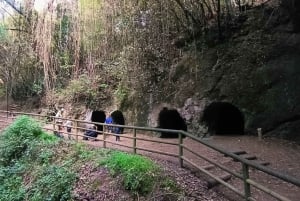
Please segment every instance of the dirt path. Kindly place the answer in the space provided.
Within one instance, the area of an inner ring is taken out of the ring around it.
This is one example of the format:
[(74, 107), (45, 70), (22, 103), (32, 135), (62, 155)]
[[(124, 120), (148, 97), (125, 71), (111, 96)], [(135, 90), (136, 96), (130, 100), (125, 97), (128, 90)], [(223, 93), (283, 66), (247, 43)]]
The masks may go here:
[[(251, 136), (214, 136), (206, 140), (212, 144), (221, 147), (229, 151), (243, 150), (247, 152), (247, 154), (256, 156), (258, 161), (271, 163), (267, 166), (281, 172), (286, 173), (296, 178), (300, 179), (300, 146), (292, 142), (269, 138), (259, 141), (257, 137)], [(300, 196), (300, 188), (266, 175), (260, 171), (256, 171), (250, 168), (250, 177), (267, 187), (287, 197), (293, 201), (299, 200)], [(214, 161), (216, 161), (237, 172), (241, 173), (241, 164), (236, 162), (225, 156), (207, 147), (196, 142), (189, 138), (185, 138), (183, 144), (192, 150), (205, 156)], [(121, 141), (116, 142), (114, 136), (108, 136), (106, 146), (108, 148), (117, 149), (133, 153), (132, 144), (133, 146), (133, 140), (125, 137), (132, 137), (133, 135), (127, 131), (128, 133), (121, 135)], [(142, 140), (137, 140), (136, 146), (140, 148), (155, 150), (161, 152), (174, 154), (178, 154), (179, 151), (177, 145), (170, 145), (154, 142), (149, 142)], [(137, 153), (161, 160), (168, 161), (178, 165), (179, 163), (176, 157), (162, 155), (138, 150)], [(237, 201), (242, 199), (229, 190), (220, 185), (212, 188), (229, 200)], [(145, 139), (155, 140), (159, 140), (163, 142), (173, 143), (177, 143), (179, 139), (162, 139), (151, 133), (138, 133), (137, 137)], [(271, 201), (275, 199), (253, 188), (251, 188), (252, 194), (258, 201)], [(187, 151), (184, 151), (184, 156), (200, 166), (206, 166), (210, 164), (203, 160), (198, 159), (191, 153)], [(243, 184), (238, 178), (232, 178), (227, 182), (233, 185), (241, 191), (243, 191)], [(103, 141), (84, 141), (84, 142), (97, 147), (103, 147)], [(210, 171), (221, 176), (224, 174), (221, 170), (215, 168)], [(207, 181), (207, 177), (194, 170), (195, 175)], [(100, 140), (104, 137), (99, 134), (98, 139)], [(187, 164), (184, 163), (185, 167), (193, 168)], [(48, 128), (52, 128), (52, 125), (47, 125)]]
[[(206, 140), (212, 144), (221, 147), (229, 151), (235, 151), (239, 150), (246, 151), (248, 155), (256, 156), (257, 161), (271, 163), (267, 166), (273, 169), (290, 175), (296, 178), (300, 179), (300, 146), (292, 142), (269, 138), (259, 141), (257, 137), (251, 136), (214, 136)], [(259, 171), (256, 171), (250, 168), (250, 177), (259, 182), (270, 189), (275, 190), (279, 193), (294, 201), (299, 200), (300, 194), (300, 188), (269, 176)], [(231, 159), (207, 147), (196, 142), (189, 138), (185, 138), (183, 144), (195, 152), (200, 153), (212, 160), (220, 163), (241, 174), (242, 167), (240, 163), (235, 162)], [(108, 148), (117, 149), (133, 153), (132, 145), (133, 147), (133, 140), (125, 137), (133, 137), (132, 133), (126, 133), (121, 136), (121, 141), (117, 142), (114, 136), (108, 136), (106, 146)], [(178, 146), (174, 145), (170, 145), (154, 142), (149, 142), (142, 140), (137, 140), (137, 147), (145, 149), (149, 149), (161, 152), (173, 154), (179, 154)], [(179, 163), (176, 157), (169, 156), (138, 150), (137, 153), (159, 159), (169, 161), (178, 165)], [(214, 189), (230, 200), (238, 201), (242, 199), (229, 190), (221, 186), (214, 187)], [(178, 139), (161, 139), (152, 133), (144, 134), (139, 133), (136, 137), (152, 140), (157, 140), (170, 143), (178, 143)], [(254, 197), (260, 201), (270, 201), (277, 200), (253, 188), (251, 190)], [(198, 159), (191, 153), (187, 151), (184, 151), (184, 156), (200, 166), (207, 166), (210, 164), (203, 160)], [(242, 192), (243, 190), (243, 184), (238, 178), (232, 178), (228, 181)], [(84, 141), (92, 146), (103, 147), (103, 141)], [(220, 176), (224, 175), (225, 173), (219, 169), (213, 168), (211, 171)], [(194, 173), (207, 181), (207, 177), (196, 171)], [(100, 140), (104, 137), (100, 134), (97, 138)], [(194, 169), (188, 164), (184, 164), (185, 166)]]
[[(215, 136), (208, 140), (210, 143), (218, 146), (230, 151), (242, 150), (247, 152), (250, 155), (256, 156), (258, 161), (271, 163), (268, 166), (273, 169), (290, 175), (300, 179), (300, 147), (294, 143), (276, 139), (270, 139), (270, 138), (259, 141), (257, 137), (249, 136)], [(261, 172), (250, 169), (250, 177), (271, 189), (276, 191), (281, 194), (286, 196), (290, 199), (295, 201), (299, 199), (300, 195), (299, 187), (291, 185), (269, 176)], [(186, 138), (183, 144), (198, 153), (200, 153), (212, 160), (217, 161), (238, 172), (241, 172), (241, 164), (238, 163), (209, 148), (194, 141), (192, 139)], [(168, 145), (137, 140), (137, 146), (141, 148), (176, 154), (178, 153), (178, 147), (173, 145)], [(132, 139), (122, 137), (120, 142), (116, 143), (119, 145), (107, 144), (107, 147), (116, 149), (120, 149), (120, 146), (129, 146), (127, 147), (121, 147), (122, 150), (132, 152), (132, 148), (127, 148), (133, 145)], [(137, 151), (141, 154), (166, 160), (179, 164), (178, 159), (173, 157), (165, 156), (160, 155), (143, 151)], [(202, 160), (196, 159), (194, 155), (186, 151), (185, 150), (184, 156), (200, 166), (208, 166), (207, 162)], [(264, 200), (269, 201), (275, 199), (253, 188), (252, 189), (254, 196), (257, 200)], [(177, 143), (179, 139), (161, 139), (156, 137), (143, 134), (138, 134), (138, 137), (153, 140), (160, 140), (164, 142)], [(221, 187), (216, 187), (215, 189), (229, 198), (233, 200), (242, 200), (238, 197), (234, 196), (232, 192)], [(243, 191), (243, 183), (238, 179), (234, 178), (228, 182)], [(86, 143), (96, 146), (102, 147), (103, 142), (99, 141), (89, 141)], [(216, 169), (212, 171), (219, 175), (224, 175), (224, 172)], [(111, 136), (107, 138), (111, 142), (115, 142), (115, 136)], [(125, 134), (122, 136), (132, 136), (132, 134)], [(200, 177), (203, 175), (199, 173)], [(103, 136), (99, 136), (100, 139)]]

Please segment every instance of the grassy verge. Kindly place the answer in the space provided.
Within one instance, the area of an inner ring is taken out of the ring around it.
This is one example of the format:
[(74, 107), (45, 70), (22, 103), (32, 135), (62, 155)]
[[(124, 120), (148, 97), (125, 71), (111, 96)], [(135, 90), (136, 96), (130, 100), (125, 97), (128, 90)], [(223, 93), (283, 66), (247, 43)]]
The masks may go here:
[(148, 193), (152, 190), (155, 183), (159, 178), (158, 176), (160, 172), (160, 168), (150, 160), (144, 157), (137, 155), (133, 155), (121, 152), (115, 152), (103, 162), (110, 170), (113, 175), (121, 174), (123, 178), (123, 183), (126, 189), (130, 190), (134, 192), (144, 194)]
[(37, 201), (43, 200), (54, 201), (58, 200), (63, 201), (72, 200), (72, 191), (80, 175), (79, 174), (81, 167), (87, 164), (91, 164), (95, 167), (103, 165), (109, 169), (113, 176), (117, 175), (121, 175), (124, 188), (135, 194), (141, 194), (145, 195), (157, 188), (157, 184), (161, 183), (163, 188), (172, 186), (174, 184), (168, 179), (160, 177), (160, 168), (150, 160), (141, 156), (127, 154), (106, 149), (93, 149), (83, 144), (72, 142), (64, 141), (46, 133), (42, 130), (40, 125), (32, 119), (26, 116), (20, 117), (0, 135), (0, 201), (22, 201), (24, 200)]

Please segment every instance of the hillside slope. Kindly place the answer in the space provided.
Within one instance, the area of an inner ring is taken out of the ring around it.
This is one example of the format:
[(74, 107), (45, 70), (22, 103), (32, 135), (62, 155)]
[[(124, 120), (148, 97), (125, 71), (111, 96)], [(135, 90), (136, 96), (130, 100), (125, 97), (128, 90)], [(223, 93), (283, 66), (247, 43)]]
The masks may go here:
[(170, 68), (170, 74), (159, 83), (158, 90), (145, 93), (141, 96), (138, 92), (128, 100), (128, 112), (133, 121), (137, 121), (139, 125), (145, 125), (156, 126), (158, 112), (165, 106), (177, 108), (188, 122), (190, 131), (197, 132), (202, 124), (200, 120), (206, 106), (213, 102), (228, 102), (237, 107), (245, 117), (245, 133), (256, 134), (256, 129), (261, 127), (265, 135), (275, 135), (287, 139), (300, 140), (299, 132), (300, 128), (300, 108), (298, 104), (300, 100), (300, 94), (298, 88), (300, 84), (299, 76), (300, 72), (300, 34), (293, 29), (293, 22), (287, 9), (276, 4), (267, 4), (247, 11), (236, 17), (235, 23), (226, 30), (230, 36), (223, 43), (217, 43), (212, 39), (203, 45), (201, 38), (195, 41), (186, 48), (182, 55)]

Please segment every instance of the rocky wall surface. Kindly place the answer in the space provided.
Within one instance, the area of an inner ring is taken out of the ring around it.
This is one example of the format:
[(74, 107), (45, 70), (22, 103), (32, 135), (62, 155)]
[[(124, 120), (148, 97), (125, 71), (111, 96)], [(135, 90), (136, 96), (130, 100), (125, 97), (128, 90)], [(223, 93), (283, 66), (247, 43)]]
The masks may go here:
[(244, 18), (243, 25), (226, 41), (212, 47), (194, 47), (184, 52), (170, 68), (168, 76), (156, 86), (160, 90), (142, 94), (144, 95), (138, 98), (132, 97), (131, 100), (136, 100), (134, 106), (138, 106), (134, 116), (141, 126), (155, 126), (158, 113), (162, 107), (176, 108), (187, 122), (189, 131), (193, 132), (197, 135), (201, 135), (206, 132), (200, 120), (206, 106), (213, 102), (228, 102), (238, 108), (244, 116), (246, 134), (257, 134), (257, 128), (262, 128), (263, 134), (277, 136), (282, 138), (300, 141), (300, 86), (300, 34), (289, 28), (293, 23), (284, 16), (286, 11), (261, 8)]
[[(172, 77), (174, 82), (178, 85), (183, 86), (174, 96), (174, 105), (177, 105), (181, 113), (187, 121), (193, 131), (196, 131), (200, 124), (199, 120), (206, 106), (215, 101), (222, 101), (231, 103), (240, 109), (245, 118), (245, 125), (246, 133), (254, 134), (258, 128), (262, 128), (263, 132), (268, 135), (274, 135), (289, 139), (299, 140), (300, 104), (300, 34), (284, 34), (273, 37), (269, 41), (253, 40), (255, 36), (250, 34), (244, 37), (244, 42), (240, 43), (236, 42), (235, 46), (225, 48), (218, 51), (209, 50), (206, 54), (200, 56), (196, 54), (186, 58), (177, 66), (177, 70), (180, 74), (173, 73)], [(196, 66), (197, 75), (187, 72), (191, 69), (191, 64)], [(191, 94), (186, 94), (191, 88), (195, 90)], [(220, 51), (224, 53), (220, 55)]]

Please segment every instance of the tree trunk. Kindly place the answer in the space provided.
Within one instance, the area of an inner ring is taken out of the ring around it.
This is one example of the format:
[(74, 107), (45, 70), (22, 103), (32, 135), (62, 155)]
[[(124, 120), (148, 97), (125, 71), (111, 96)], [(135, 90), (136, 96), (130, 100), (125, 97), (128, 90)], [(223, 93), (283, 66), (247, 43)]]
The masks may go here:
[(220, 0), (217, 0), (217, 15), (218, 29), (218, 36), (220, 42), (222, 38), (221, 25), (221, 11)]

